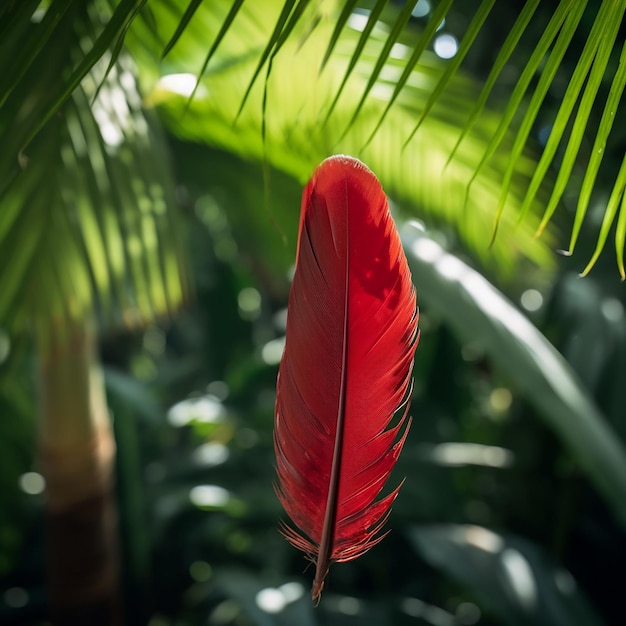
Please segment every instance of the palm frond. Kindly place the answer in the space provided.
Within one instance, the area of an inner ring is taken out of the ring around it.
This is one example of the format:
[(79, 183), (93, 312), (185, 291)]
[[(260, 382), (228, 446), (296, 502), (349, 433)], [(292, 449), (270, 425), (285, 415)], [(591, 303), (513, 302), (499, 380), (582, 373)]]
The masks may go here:
[[(374, 2), (358, 39), (349, 24), (362, 16), (355, 2), (269, 1), (261, 13), (252, 1), (199, 3), (193, 0), (118, 0), (113, 3), (102, 31), (64, 75), (72, 39), (63, 35), (87, 5), (80, 0), (53, 0), (45, 4), (31, 0), (9, 4), (0, 9), (3, 44), (0, 59), (7, 70), (0, 79), (0, 138), (6, 140), (0, 162), (3, 188), (18, 172), (19, 154), (67, 99), (92, 66), (107, 52), (113, 64), (131, 25), (141, 23), (152, 47), (149, 58), (134, 46), (142, 65), (151, 65), (152, 80), (157, 70), (156, 60), (165, 54), (168, 71), (198, 71), (202, 77), (211, 66), (217, 73), (224, 64), (246, 64), (246, 54), (257, 62), (238, 78), (247, 82), (244, 89), (237, 85), (239, 112), (253, 92), (261, 71), (284, 52), (290, 39), (305, 40), (319, 24), (325, 24), (323, 49), (313, 61), (326, 72), (329, 62), (342, 69), (343, 80), (333, 81), (332, 96), (318, 112), (334, 127), (338, 137), (348, 130), (370, 126), (359, 147), (364, 149), (394, 110), (401, 109), (420, 66), (428, 65), (429, 50), (447, 14), (467, 9), (467, 3), (440, 0), (419, 33), (409, 20), (411, 1), (398, 8), (381, 1)], [(528, 188), (525, 200), (514, 218), (526, 221), (528, 208), (535, 205), (537, 190), (550, 187), (538, 233), (546, 227), (565, 194), (577, 196), (576, 213), (568, 250), (573, 253), (587, 210), (603, 180), (611, 176), (613, 164), (602, 158), (617, 140), (612, 121), (616, 118), (626, 80), (623, 57), (618, 66), (614, 45), (625, 18), (626, 1), (603, 0), (597, 9), (585, 0), (561, 0), (556, 6), (547, 0), (527, 0), (501, 47), (474, 106), (457, 123), (458, 137), (447, 150), (446, 162), (453, 163), (475, 125), (490, 125), (496, 110), (502, 112), (501, 120), (482, 150), (482, 158), (474, 160), (467, 186), (480, 185), (481, 171), (489, 168), (496, 154), (507, 150), (508, 166), (499, 181), (499, 196), (493, 207), (494, 233), (506, 213), (519, 168), (528, 156), (538, 120), (544, 125), (551, 97), (563, 100), (549, 124), (549, 137)], [(492, 12), (493, 0), (477, 0), (467, 26), (458, 51), (432, 86), (429, 97), (410, 110), (415, 117), (412, 127), (402, 129), (404, 142), (409, 146), (413, 135), (430, 116), (437, 116), (437, 105), (462, 77), (466, 56), (501, 28)], [(615, 200), (605, 212), (605, 221), (598, 238), (598, 251), (604, 247), (616, 217), (616, 204), (624, 191), (618, 175), (614, 183)], [(383, 82), (393, 86), (374, 122), (368, 103), (380, 104), (378, 93)], [(522, 70), (505, 106), (500, 102), (507, 89), (506, 72)], [(398, 47), (403, 50), (401, 63), (394, 62), (394, 81), (381, 79)], [(619, 270), (624, 277), (620, 230), (619, 221), (615, 231)], [(344, 127), (338, 130), (332, 122), (333, 110), (340, 105)], [(56, 80), (48, 81), (36, 71), (43, 60)], [(351, 80), (351, 73), (363, 74), (363, 66), (370, 72), (364, 83)], [(570, 58), (579, 58), (569, 77), (564, 79)], [(18, 120), (10, 129), (1, 120)], [(539, 30), (542, 34), (535, 44), (531, 35)], [(35, 88), (43, 97), (29, 99)], [(107, 0), (101, 0), (97, 7), (108, 7)], [(346, 107), (352, 106), (352, 115), (345, 116)], [(595, 144), (590, 156), (585, 146)], [(18, 48), (20, 63), (13, 62)], [(576, 52), (583, 40), (582, 55)]]
[[(344, 90), (349, 79), (352, 73), (363, 53), (364, 49), (378, 22), (383, 10), (387, 4), (388, 0), (377, 0), (376, 4), (367, 16), (365, 23), (346, 69), (341, 83), (336, 92), (335, 96), (327, 110), (325, 122), (327, 122)], [(386, 57), (384, 48), (388, 48), (387, 54), (394, 42), (390, 35), (378, 59), (383, 61), (383, 65)], [(401, 26), (403, 20), (405, 25), (409, 18), (401, 13), (400, 22)], [(402, 29), (395, 29), (400, 31)]]
[[(536, 172), (529, 188), (527, 197), (536, 190), (538, 182), (544, 177), (548, 170), (548, 166), (554, 157), (557, 149), (564, 137), (567, 126), (570, 122), (575, 105), (578, 104), (578, 110), (571, 129), (567, 147), (561, 161), (555, 185), (540, 226), (541, 230), (551, 217), (554, 212), (567, 184), (586, 128), (592, 106), (605, 73), (621, 21), (626, 7), (626, 3), (604, 2), (601, 6), (562, 101)], [(582, 211), (586, 211), (586, 206), (579, 206)]]
[(178, 305), (186, 292), (185, 271), (177, 229), (171, 218), (171, 210), (175, 205), (164, 145), (150, 118), (145, 115), (128, 59), (120, 57), (110, 70), (106, 57), (92, 70), (62, 109), (61, 114), (45, 126), (28, 150), (28, 164), (3, 195), (3, 217), (0, 224), (0, 254), (11, 261), (0, 268), (0, 279), (6, 287), (0, 295), (0, 319), (17, 326), (33, 322), (45, 335), (51, 325), (62, 326), (65, 319), (78, 319), (98, 313), (103, 322), (133, 324), (167, 313)]
[(457, 71), (470, 49), (493, 7), (495, 0), (483, 0), (481, 4), (469, 25), (466, 33), (462, 40), (457, 52), (449, 63), (431, 94), (414, 127), (405, 141), (405, 145), (409, 143), (430, 111), (432, 107), (439, 98), (441, 94), (448, 84), (451, 78)]
[[(467, 184), (500, 116), (494, 113), (482, 116), (459, 149), (454, 162), (444, 167), (469, 112), (479, 87), (473, 80), (458, 74), (432, 108), (415, 139), (402, 150), (403, 143), (447, 67), (429, 54), (412, 72), (397, 102), (367, 147), (362, 140), (371, 133), (392, 96), (399, 75), (403, 72), (410, 49), (397, 44), (380, 72), (380, 76), (355, 121), (349, 122), (389, 36), (383, 28), (373, 30), (336, 106), (325, 125), (320, 123), (326, 116), (361, 38), (361, 31), (349, 24), (345, 27), (333, 53), (322, 73), (317, 72), (335, 25), (327, 21), (320, 24), (301, 48), (295, 34), (275, 58), (272, 73), (265, 85), (257, 84), (250, 92), (248, 106), (237, 119), (235, 113), (259, 62), (247, 55), (249, 49), (258, 49), (267, 36), (262, 20), (273, 20), (265, 3), (262, 12), (254, 5), (246, 3), (239, 13), (240, 28), (233, 28), (217, 51), (212, 69), (199, 84), (193, 102), (187, 103), (189, 76), (166, 75), (150, 98), (158, 104), (173, 133), (231, 151), (246, 159), (265, 160), (303, 182), (317, 163), (331, 152), (344, 151), (361, 157), (377, 172), (390, 194), (412, 215), (425, 215), (458, 228), (465, 246), (497, 272), (511, 276), (520, 258), (525, 256), (541, 266), (550, 267), (554, 261), (546, 242), (532, 238), (539, 222), (530, 218), (513, 233), (526, 182), (532, 174), (533, 163), (528, 154), (518, 161), (514, 190), (503, 219), (503, 237), (488, 251), (484, 224), (491, 224), (506, 161), (503, 157), (513, 140), (509, 132), (507, 142), (480, 176), (466, 201)], [(195, 36), (211, 28), (211, 9), (200, 8), (194, 17), (206, 27), (185, 33), (172, 53), (193, 64), (194, 51), (203, 50)], [(149, 38), (144, 31), (135, 31), (129, 40), (130, 46), (145, 46)], [(265, 141), (261, 130), (266, 123)]]
[(401, 74), (395, 82), (393, 91), (367, 142), (368, 144), (378, 131), (395, 102), (409, 80), (411, 74), (432, 40), (437, 30), (444, 20), (453, 3), (453, 0), (442, 0), (433, 13), (425, 27), (424, 31), (412, 47), (412, 52), (410, 58), (405, 63)]
[(82, 0), (52, 0), (48, 3), (28, 1), (8, 3), (2, 10), (0, 22), (4, 32), (0, 49), (0, 63), (5, 70), (0, 78), (0, 137), (3, 147), (0, 163), (1, 190), (10, 178), (16, 175), (18, 156), (67, 100), (93, 66), (113, 47), (112, 62), (119, 53), (126, 30), (147, 0), (119, 0), (96, 37), (89, 40), (91, 44), (78, 55), (74, 55), (78, 42), (74, 28), (78, 20), (85, 19), (86, 14), (95, 10), (101, 20), (102, 9), (108, 10), (108, 4), (100, 2), (97, 7)]
[[(615, 72), (614, 44), (623, 21), (626, 1), (603, 0), (597, 10), (585, 0), (561, 0), (556, 6), (546, 0), (528, 0), (502, 43), (483, 88), (470, 111), (462, 110), (462, 123), (456, 123), (459, 135), (446, 156), (446, 162), (453, 162), (475, 125), (501, 111), (501, 119), (472, 168), (467, 186), (479, 185), (482, 169), (489, 168), (496, 154), (508, 150), (507, 166), (499, 180), (498, 198), (493, 205), (493, 237), (502, 224), (522, 161), (528, 158), (528, 149), (536, 149), (537, 120), (545, 120), (548, 100), (562, 93), (562, 103), (551, 122), (549, 136), (515, 220), (527, 222), (529, 208), (536, 205), (536, 194), (546, 187), (552, 188), (543, 207), (544, 216), (536, 231), (540, 234), (552, 217), (565, 193), (579, 195), (569, 249), (572, 254), (597, 182), (605, 150), (600, 149), (612, 141), (612, 124), (626, 81), (622, 61)], [(346, 127), (336, 130), (338, 138), (357, 127), (361, 132), (365, 117), (372, 127), (359, 149), (365, 149), (393, 110), (401, 107), (419, 63), (423, 66), (443, 19), (457, 8), (453, 0), (439, 1), (419, 36), (411, 25), (406, 32), (413, 1), (396, 10), (381, 1), (372, 3), (370, 11), (363, 13), (353, 1), (337, 6), (336, 21), (318, 62), (326, 73), (329, 63), (344, 67), (342, 79), (334, 84), (332, 98), (319, 113), (328, 124), (338, 105)], [(450, 89), (463, 71), (465, 56), (500, 27), (492, 16), (493, 0), (477, 2), (457, 52), (433, 86), (428, 99), (412, 109), (417, 118), (411, 128), (402, 130), (404, 143), (409, 147), (415, 134)], [(261, 21), (272, 35), (248, 40), (250, 51), (260, 46), (264, 49), (241, 97), (239, 109), (249, 97), (263, 64), (276, 55), (275, 42), (300, 36), (298, 19), (286, 20), (296, 2), (285, 2), (279, 12), (276, 3), (269, 3)], [(381, 74), (388, 70), (390, 53), (400, 45), (406, 51), (392, 85), (392, 90), (373, 125), (365, 103), (378, 100), (376, 92), (382, 83)], [(223, 23), (218, 38), (224, 58), (235, 52), (236, 29), (256, 12), (249, 2), (238, 8), (239, 18)], [(503, 94), (507, 92), (505, 74), (521, 65), (520, 75), (506, 103), (500, 104)], [(597, 111), (600, 106), (604, 114), (595, 134), (596, 148), (585, 165), (585, 138), (592, 142)], [(606, 227), (599, 232), (598, 249), (603, 249), (616, 213), (605, 212)], [(361, 67), (370, 69), (365, 84), (357, 86), (349, 77)], [(579, 56), (564, 92), (560, 89), (570, 58)], [(212, 31), (204, 14), (199, 10), (193, 18)], [(350, 22), (364, 21), (357, 41)], [(372, 44), (381, 40), (381, 29), (387, 35), (374, 53)], [(603, 105), (604, 85), (611, 82), (610, 92)], [(532, 32), (542, 32), (537, 43), (532, 42)], [(352, 115), (345, 119), (345, 109), (352, 104)], [(184, 47), (193, 47), (192, 37), (185, 40)], [(581, 40), (585, 43), (581, 55), (576, 54)], [(355, 100), (353, 89), (358, 89), (361, 97)], [(620, 198), (619, 179), (614, 189)], [(563, 156), (557, 149), (565, 143)], [(218, 53), (214, 43), (210, 55)], [(349, 56), (345, 46), (353, 45)], [(180, 65), (178, 71), (189, 71)]]
[[(576, 243), (591, 197), (602, 159), (605, 153), (608, 140), (616, 116), (616, 112), (626, 84), (626, 42), (623, 47), (618, 67), (602, 115), (591, 151), (591, 155), (581, 187), (569, 248), (570, 254)], [(609, 231), (615, 217), (619, 196), (623, 193), (626, 182), (624, 178), (626, 171), (626, 158), (622, 162), (621, 172), (615, 184), (606, 209), (600, 232), (596, 249), (583, 275), (587, 274), (599, 257), (608, 237)], [(616, 237), (618, 267), (623, 280), (626, 276), (623, 260), (624, 250), (624, 236), (620, 231), (619, 222)]]
[(326, 50), (323, 57), (320, 67), (320, 71), (323, 70), (335, 47), (343, 30), (351, 16), (359, 0), (346, 0), (343, 4), (341, 11), (336, 20), (334, 28)]
[[(551, 45), (554, 44), (529, 103), (526, 108), (522, 121), (517, 132), (501, 192), (496, 214), (496, 222), (494, 228), (494, 238), (502, 212), (517, 159), (526, 145), (542, 104), (555, 77), (584, 12), (586, 0), (576, 5), (576, 11), (569, 11), (569, 3), (563, 0), (543, 33), (542, 38), (526, 66), (508, 103), (498, 131), (479, 166), (479, 170), (489, 156), (497, 147), (522, 103), (527, 91)], [(523, 219), (534, 196), (527, 192), (519, 220)], [(548, 172), (545, 168), (540, 177), (535, 174), (530, 186), (540, 185)]]

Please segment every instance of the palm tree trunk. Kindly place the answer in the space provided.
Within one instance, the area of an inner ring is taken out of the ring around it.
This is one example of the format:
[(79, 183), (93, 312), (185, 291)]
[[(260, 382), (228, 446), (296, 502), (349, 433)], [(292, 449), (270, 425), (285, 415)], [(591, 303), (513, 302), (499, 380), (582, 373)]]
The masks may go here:
[(70, 322), (59, 331), (54, 330), (42, 337), (39, 343), (39, 379), (40, 401), (39, 440), (40, 469), (46, 481), (46, 525), (48, 589), (51, 614), (54, 624), (63, 625), (117, 626), (121, 624), (119, 594), (118, 558), (113, 475), (115, 447), (105, 395), (102, 371), (96, 354), (95, 335), (92, 324), (83, 322)]

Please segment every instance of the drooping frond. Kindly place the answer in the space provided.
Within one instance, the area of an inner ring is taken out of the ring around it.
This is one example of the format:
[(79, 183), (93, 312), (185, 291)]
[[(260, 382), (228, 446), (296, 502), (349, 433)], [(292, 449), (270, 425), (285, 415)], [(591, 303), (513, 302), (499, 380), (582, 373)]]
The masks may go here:
[[(0, 7), (0, 65), (4, 69), (0, 78), (0, 137), (3, 147), (0, 163), (0, 191), (6, 183), (5, 172), (9, 171), (15, 174), (18, 154), (22, 151), (68, 99), (81, 81), (100, 59), (111, 50), (110, 63), (114, 62), (119, 54), (127, 28), (145, 4), (147, 0), (119, 0), (111, 12), (107, 2), (94, 3), (81, 0), (51, 0), (48, 4), (36, 0), (25, 0), (21, 2), (9, 2)], [(77, 21), (100, 21), (103, 8), (109, 18), (95, 37), (88, 39), (91, 45), (81, 50), (81, 55), (73, 55), (77, 48), (77, 35), (74, 29)]]
[(186, 290), (184, 267), (173, 209), (175, 205), (163, 140), (144, 112), (128, 59), (121, 57), (103, 79), (109, 61), (103, 61), (84, 80), (58, 115), (45, 126), (24, 154), (24, 166), (3, 195), (0, 222), (0, 255), (9, 261), (0, 267), (0, 279), (4, 287), (0, 296), (0, 319), (20, 326), (30, 319), (44, 331), (51, 322), (62, 326), (64, 318), (79, 318), (96, 313), (106, 322), (134, 324), (168, 312), (179, 304)]
[[(265, 107), (260, 133), (266, 128), (268, 116), (280, 114), (267, 108), (271, 93), (259, 99), (255, 94), (263, 80), (269, 93), (272, 81), (286, 83), (276, 71), (282, 56), (295, 55), (304, 43), (314, 41), (315, 53), (295, 64), (317, 91), (325, 79), (315, 80), (305, 62), (326, 76), (323, 96), (312, 96), (319, 127), (326, 119), (323, 142), (337, 142), (338, 137), (359, 134), (359, 151), (389, 126), (395, 126), (409, 152), (413, 143), (422, 143), (429, 118), (440, 120), (441, 105), (465, 78), (465, 69), (474, 54), (496, 39), (500, 44), (482, 89), (470, 89), (445, 135), (457, 134), (451, 146), (445, 139), (445, 163), (461, 162), (469, 172), (465, 187), (480, 189), (499, 158), (507, 165), (497, 164), (497, 199), (488, 201), (492, 234), (507, 221), (521, 221), (541, 234), (565, 196), (576, 196), (576, 212), (568, 249), (572, 254), (589, 205), (599, 199), (598, 187), (612, 185), (596, 249), (586, 273), (601, 252), (616, 220), (615, 237), (619, 270), (624, 277), (623, 247), (626, 219), (618, 208), (624, 195), (624, 176), (606, 154), (618, 150), (617, 167), (624, 159), (614, 121), (620, 117), (622, 95), (626, 81), (624, 54), (616, 44), (624, 23), (625, 1), (605, 0), (594, 6), (586, 0), (527, 0), (515, 21), (502, 33), (498, 3), (488, 0), (472, 3), (440, 0), (425, 17), (419, 3), (409, 1), (399, 7), (385, 1), (369, 3), (367, 9), (350, 0), (270, 0), (261, 4), (252, 0), (201, 2), (194, 0), (119, 0), (51, 0), (47, 5), (31, 0), (0, 7), (1, 60), (7, 70), (0, 79), (0, 138), (6, 140), (0, 162), (3, 186), (16, 174), (18, 155), (68, 97), (97, 60), (109, 51), (113, 62), (136, 25), (144, 40), (134, 37), (133, 47), (143, 76), (155, 81), (159, 71), (156, 61), (164, 55), (162, 70), (167, 73), (186, 72), (202, 77), (197, 89), (210, 84), (209, 77), (234, 68), (235, 90), (228, 93), (228, 104), (242, 115), (251, 107)], [(463, 13), (466, 30), (452, 33), (460, 39), (451, 60), (435, 65), (437, 81), (429, 81), (429, 96), (415, 103), (412, 93), (424, 67), (433, 66), (430, 51), (443, 35), (456, 11)], [(108, 16), (103, 29), (79, 58), (67, 66), (70, 38), (65, 36), (77, 15), (94, 9)], [(529, 150), (537, 149), (538, 123), (545, 146), (519, 199), (519, 171), (529, 169)], [(27, 103), (33, 81), (41, 83), (40, 98), (20, 111), (20, 103)], [(491, 130), (480, 149), (471, 140), (488, 126)], [(407, 116), (407, 99), (413, 124), (397, 124), (397, 119)], [(461, 149), (469, 141), (473, 156), (469, 163)], [(9, 132), (4, 119), (21, 122)], [(538, 225), (532, 216), (539, 209), (544, 216)], [(21, 63), (13, 63), (18, 46)], [(519, 77), (509, 88), (510, 75)], [(299, 171), (302, 180), (311, 172)]]
[[(518, 162), (514, 187), (502, 223), (502, 234), (490, 251), (485, 234), (491, 227), (512, 134), (490, 162), (467, 197), (467, 186), (482, 152), (486, 149), (499, 117), (493, 110), (481, 117), (458, 150), (457, 158), (446, 167), (446, 162), (474, 102), (479, 90), (477, 83), (458, 73), (432, 108), (414, 139), (403, 149), (404, 142), (446, 69), (430, 52), (411, 74), (410, 79), (369, 145), (363, 147), (389, 101), (411, 49), (403, 44), (395, 44), (367, 100), (358, 105), (381, 50), (388, 45), (388, 33), (379, 23), (369, 37), (359, 63), (351, 73), (341, 98), (324, 125), (324, 120), (351, 61), (354, 47), (360, 41), (362, 21), (354, 20), (345, 27), (323, 72), (318, 69), (335, 25), (327, 20), (320, 23), (302, 46), (296, 35), (274, 59), (272, 72), (265, 86), (257, 82), (241, 115), (234, 121), (242, 97), (256, 68), (257, 58), (249, 56), (250, 49), (260, 49), (265, 39), (266, 23), (273, 23), (267, 4), (262, 7), (245, 4), (237, 18), (238, 28), (231, 31), (217, 51), (204, 79), (197, 86), (189, 74), (174, 74), (163, 77), (150, 99), (161, 104), (161, 111), (172, 130), (182, 136), (227, 150), (249, 159), (264, 160), (302, 181), (307, 179), (313, 167), (331, 152), (343, 152), (363, 158), (376, 170), (389, 193), (408, 210), (457, 227), (464, 244), (502, 276), (511, 276), (521, 256), (547, 268), (553, 263), (547, 239), (536, 241), (533, 236), (538, 224), (536, 216), (514, 230), (525, 187), (533, 172), (533, 162), (527, 152)], [(202, 54), (205, 29), (188, 30), (170, 54), (177, 67), (194, 66), (194, 59)], [(150, 45), (150, 33), (137, 29), (128, 36), (132, 48)], [(195, 17), (210, 30), (215, 9), (214, 5), (199, 9)], [(359, 115), (351, 121), (356, 106), (362, 106)], [(189, 104), (188, 95), (195, 88), (197, 93)], [(265, 143), (261, 131), (263, 124), (266, 128)]]
[[(568, 251), (572, 253), (600, 173), (611, 172), (611, 165), (601, 168), (602, 158), (613, 140), (612, 127), (626, 79), (615, 45), (626, 8), (626, 3), (604, 0), (596, 11), (586, 1), (563, 0), (557, 4), (544, 0), (528, 0), (504, 37), (483, 87), (467, 107), (460, 107), (453, 124), (457, 136), (444, 158), (447, 163), (463, 160), (462, 145), (500, 114), (499, 120), (478, 152), (475, 147), (467, 183), (469, 196), (492, 171), (494, 160), (507, 160), (498, 179), (497, 199), (490, 204), (490, 225), (493, 235), (503, 227), (503, 220), (523, 221), (538, 234), (544, 230), (566, 192), (579, 197)], [(332, 3), (312, 3), (308, 10), (319, 16), (334, 15), (331, 29), (318, 28), (319, 47), (314, 60), (301, 62), (300, 72), (309, 61), (322, 68), (322, 73), (336, 73), (323, 98), (317, 97), (318, 117), (333, 129), (333, 143), (353, 130), (361, 136), (360, 151), (385, 127), (388, 116), (400, 117), (422, 67), (429, 64), (430, 49), (436, 41), (446, 17), (457, 9), (466, 11), (467, 31), (459, 33), (458, 49), (431, 84), (428, 97), (411, 107), (415, 122), (402, 130), (402, 143), (409, 151), (429, 118), (437, 118), (440, 105), (463, 77), (464, 59), (500, 26), (494, 0), (476, 2), (471, 12), (450, 0), (443, 0), (437, 4), (419, 32), (411, 23), (416, 2), (406, 2), (399, 10), (383, 2), (374, 2), (369, 11), (358, 8), (355, 3)], [(280, 40), (285, 55), (295, 51), (284, 43), (289, 39), (298, 40), (303, 19), (296, 19), (296, 2), (264, 4), (265, 16), (257, 15), (252, 3), (245, 3), (222, 26), (228, 24), (230, 32), (219, 30), (219, 48), (210, 48), (214, 73), (220, 73), (218, 58), (237, 64), (243, 61), (241, 31), (253, 34), (244, 26), (253, 16), (266, 26), (248, 41), (247, 53), (258, 50), (254, 72), (239, 74), (246, 87), (237, 89), (239, 108), (252, 97), (254, 85), (264, 64), (281, 55), (275, 43)], [(545, 126), (549, 99), (561, 95), (561, 103), (549, 124), (545, 147), (520, 198), (519, 171), (525, 169), (530, 149), (537, 148), (537, 121)], [(605, 244), (624, 190), (620, 175), (614, 185), (613, 203), (608, 204), (593, 263)], [(193, 34), (178, 39), (180, 60), (196, 46)], [(624, 274), (620, 239), (623, 235), (619, 219), (616, 234), (620, 272)], [(212, 33), (207, 14), (199, 9), (193, 18)], [(512, 71), (520, 74), (511, 92), (506, 85)], [(529, 216), (537, 209), (544, 213), (539, 225)], [(385, 98), (380, 98), (380, 84), (392, 87)], [(567, 77), (567, 68), (578, 55), (573, 71)], [(355, 73), (366, 79), (362, 85), (353, 80)], [(590, 154), (582, 138), (595, 145)], [(520, 204), (520, 210), (511, 212), (510, 204)], [(384, 102), (372, 115), (373, 103)], [(342, 118), (344, 129), (332, 123)], [(536, 195), (548, 189), (539, 203)], [(393, 66), (393, 80), (387, 79)], [(565, 79), (569, 87), (560, 89)], [(508, 101), (502, 99), (509, 90)]]
[(626, 523), (626, 455), (620, 438), (606, 419), (585, 387), (581, 385), (572, 368), (544, 335), (486, 278), (411, 225), (407, 225), (401, 232), (402, 239), (416, 284), (420, 286), (421, 300), (453, 329), (463, 341), (474, 341), (478, 336), (486, 355), (498, 369), (516, 380), (520, 388), (549, 428), (553, 430), (572, 453), (621, 523)]

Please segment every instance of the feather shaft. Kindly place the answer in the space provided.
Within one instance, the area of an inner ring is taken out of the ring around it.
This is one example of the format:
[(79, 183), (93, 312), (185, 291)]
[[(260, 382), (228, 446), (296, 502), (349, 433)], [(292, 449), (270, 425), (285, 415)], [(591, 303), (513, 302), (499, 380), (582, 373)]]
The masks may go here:
[(348, 334), (348, 311), (349, 277), (348, 273), (349, 261), (349, 255), (346, 255), (345, 279), (346, 285), (344, 303), (343, 344), (342, 357), (342, 374), (338, 408), (337, 424), (327, 502), (322, 534), (316, 566), (316, 570), (312, 590), (313, 599), (319, 599), (323, 588), (325, 578), (329, 570), (337, 507), (338, 487), (341, 465), (341, 455), (343, 448), (343, 427), (345, 415), (346, 382), (347, 374)]

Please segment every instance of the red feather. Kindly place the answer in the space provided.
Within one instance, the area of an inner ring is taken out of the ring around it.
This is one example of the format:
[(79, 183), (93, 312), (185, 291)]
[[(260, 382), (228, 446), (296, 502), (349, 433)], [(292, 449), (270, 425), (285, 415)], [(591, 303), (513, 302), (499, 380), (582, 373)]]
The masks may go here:
[[(286, 526), (282, 529), (287, 539), (317, 564), (311, 596), (318, 601), (330, 563), (356, 559), (383, 538), (380, 532), (400, 487), (376, 501), (396, 462), (411, 424), (407, 416), (413, 358), (418, 339), (416, 296), (400, 239), (389, 212), (386, 196), (374, 174), (360, 160), (338, 155), (321, 163), (303, 193), (296, 264), (296, 268), (290, 293), (285, 348), (278, 374), (274, 439), (278, 476), (277, 495), (298, 531)], [(395, 426), (389, 427), (395, 412), (404, 405), (403, 415)]]

